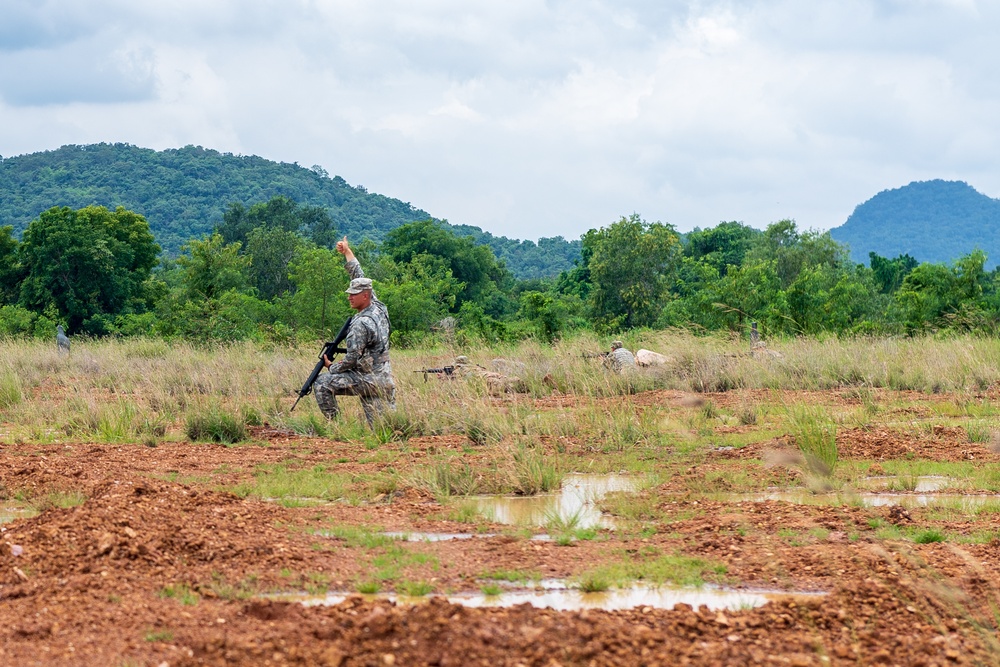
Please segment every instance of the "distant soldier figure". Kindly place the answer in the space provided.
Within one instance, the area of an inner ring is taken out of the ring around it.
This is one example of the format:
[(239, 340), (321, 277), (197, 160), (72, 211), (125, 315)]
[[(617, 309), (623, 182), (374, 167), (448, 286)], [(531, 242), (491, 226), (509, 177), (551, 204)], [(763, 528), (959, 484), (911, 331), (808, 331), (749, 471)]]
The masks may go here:
[(329, 372), (318, 377), (314, 385), (314, 393), (319, 407), (326, 417), (332, 419), (340, 415), (336, 395), (359, 395), (367, 422), (372, 425), (376, 417), (388, 409), (395, 409), (395, 387), (389, 356), (390, 324), (386, 306), (374, 296), (371, 279), (365, 277), (359, 263), (345, 238), (336, 244), (336, 250), (345, 256), (345, 267), (352, 279), (346, 292), (351, 306), (355, 311), (346, 339), (346, 353), (340, 362), (334, 363), (324, 356), (324, 361)]
[(519, 377), (488, 370), (476, 364), (471, 364), (466, 356), (462, 355), (455, 358), (453, 376), (466, 378), (473, 377), (481, 377), (485, 383), (489, 394), (495, 396), (501, 395), (505, 393), (523, 393), (528, 391), (528, 387)]
[(636, 366), (636, 360), (632, 352), (624, 347), (622, 341), (614, 341), (611, 345), (611, 350), (605, 359), (605, 363), (609, 368), (618, 373), (634, 370)]
[(66, 336), (63, 326), (61, 324), (57, 326), (57, 333), (56, 337), (57, 345), (58, 352), (69, 354), (70, 350), (70, 340), (68, 336)]
[(761, 337), (757, 327), (757, 322), (752, 322), (750, 334), (751, 346), (751, 354), (754, 358), (761, 359), (771, 358), (776, 359), (782, 358), (784, 356), (775, 350), (768, 349), (767, 344)]

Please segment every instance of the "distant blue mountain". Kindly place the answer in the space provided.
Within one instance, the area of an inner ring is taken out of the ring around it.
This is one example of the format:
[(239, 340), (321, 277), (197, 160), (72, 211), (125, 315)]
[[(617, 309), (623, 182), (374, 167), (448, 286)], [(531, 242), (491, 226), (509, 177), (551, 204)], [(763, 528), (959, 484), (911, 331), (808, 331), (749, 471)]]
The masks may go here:
[(979, 247), (987, 254), (987, 268), (992, 270), (1000, 261), (1000, 200), (988, 197), (962, 181), (933, 180), (912, 183), (901, 188), (883, 191), (858, 206), (843, 225), (830, 230), (831, 238), (850, 246), (852, 260), (867, 264), (872, 251), (888, 259), (907, 253), (920, 262), (951, 262)]

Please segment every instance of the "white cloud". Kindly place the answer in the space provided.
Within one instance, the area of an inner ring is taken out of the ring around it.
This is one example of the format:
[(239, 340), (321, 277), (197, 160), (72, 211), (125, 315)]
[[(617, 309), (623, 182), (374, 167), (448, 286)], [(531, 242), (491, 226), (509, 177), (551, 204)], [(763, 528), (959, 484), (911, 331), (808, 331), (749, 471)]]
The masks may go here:
[(926, 178), (961, 178), (989, 195), (1000, 192), (997, 118), (1000, 85), (992, 71), (1000, 9), (994, 3), (969, 0), (791, 0), (658, 2), (637, 0), (512, 0), (502, 3), (417, 0), (368, 3), (357, 0), (55, 1), (12, 0), (0, 9), (0, 154), (9, 155), (77, 143), (124, 141), (158, 149), (189, 144), (313, 165), (456, 222), (523, 239), (560, 234), (569, 238), (633, 212), (686, 229), (736, 219), (758, 226), (790, 216), (803, 227), (827, 228), (842, 223), (857, 204), (886, 188)]

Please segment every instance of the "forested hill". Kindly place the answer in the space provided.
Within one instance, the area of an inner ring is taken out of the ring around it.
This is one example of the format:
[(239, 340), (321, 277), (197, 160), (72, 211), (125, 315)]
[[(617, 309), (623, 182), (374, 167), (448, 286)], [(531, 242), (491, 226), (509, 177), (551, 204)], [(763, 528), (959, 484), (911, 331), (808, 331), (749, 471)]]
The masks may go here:
[[(431, 218), (430, 214), (398, 199), (367, 192), (366, 188), (352, 186), (339, 176), (330, 177), (322, 168), (275, 162), (256, 156), (239, 156), (194, 146), (158, 151), (129, 145), (104, 143), (91, 145), (67, 145), (56, 150), (0, 159), (0, 226), (13, 225), (17, 235), (42, 212), (54, 206), (68, 206), (75, 209), (94, 204), (115, 208), (120, 205), (144, 215), (155, 238), (167, 254), (176, 254), (183, 243), (209, 232), (220, 223), (229, 204), (238, 203), (248, 207), (281, 194), (302, 205), (326, 208), (340, 233), (358, 239), (366, 237), (379, 242), (387, 232), (409, 222)], [(579, 242), (569, 243), (559, 237), (535, 243), (492, 236), (475, 227), (460, 226), (461, 233), (477, 237), (477, 243), (487, 243), (519, 278), (551, 277), (570, 267), (579, 255)]]
[(991, 269), (1000, 262), (1000, 201), (980, 193), (965, 182), (957, 181), (932, 180), (912, 183), (901, 188), (883, 191), (858, 206), (843, 225), (829, 231), (833, 239), (850, 245), (852, 260), (868, 264), (870, 250), (884, 257), (894, 257), (907, 254), (921, 262), (950, 262), (978, 248), (988, 254), (986, 268)]

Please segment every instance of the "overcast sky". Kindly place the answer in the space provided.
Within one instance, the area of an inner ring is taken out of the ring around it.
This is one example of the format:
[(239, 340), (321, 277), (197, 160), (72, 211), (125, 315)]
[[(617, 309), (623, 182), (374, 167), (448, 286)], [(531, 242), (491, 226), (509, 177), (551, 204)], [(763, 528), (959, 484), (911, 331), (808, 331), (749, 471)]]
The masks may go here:
[(75, 144), (124, 142), (158, 150), (191, 145), (325, 169), (355, 185), (411, 203), (437, 217), (515, 238), (563, 235), (568, 240), (634, 212), (685, 231), (735, 219), (759, 228), (790, 217), (803, 229), (828, 229), (842, 224), (857, 205), (884, 190), (935, 178), (964, 181), (991, 197), (1000, 196), (1000, 0), (775, 0), (771, 1), (537, 0), (3, 0), (0, 4), (0, 154), (7, 157)]

